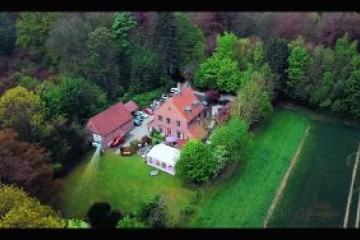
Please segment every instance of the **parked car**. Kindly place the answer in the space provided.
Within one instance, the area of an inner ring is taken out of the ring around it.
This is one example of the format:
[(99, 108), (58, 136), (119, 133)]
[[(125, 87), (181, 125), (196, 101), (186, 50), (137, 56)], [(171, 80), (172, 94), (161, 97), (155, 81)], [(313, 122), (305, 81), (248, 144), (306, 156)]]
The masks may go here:
[(177, 88), (171, 88), (170, 91), (170, 93), (175, 93), (173, 94), (179, 93), (179, 89)]
[(133, 122), (134, 120), (134, 124), (137, 126), (140, 126), (141, 125), (143, 121), (139, 116), (135, 116)]
[(143, 120), (148, 118), (149, 116), (149, 115), (142, 111), (137, 111), (137, 117), (141, 118)]
[(163, 100), (167, 100), (169, 97), (170, 96), (166, 94), (162, 94), (162, 98)]
[(158, 100), (153, 100), (153, 101), (150, 105), (150, 109), (154, 110), (160, 106), (161, 102)]
[(115, 147), (124, 142), (125, 140), (125, 138), (123, 137), (117, 136), (119, 137), (116, 137), (110, 145), (110, 147)]
[(149, 108), (146, 108), (142, 111), (145, 113), (149, 115), (153, 115), (154, 113), (152, 112), (154, 111)]

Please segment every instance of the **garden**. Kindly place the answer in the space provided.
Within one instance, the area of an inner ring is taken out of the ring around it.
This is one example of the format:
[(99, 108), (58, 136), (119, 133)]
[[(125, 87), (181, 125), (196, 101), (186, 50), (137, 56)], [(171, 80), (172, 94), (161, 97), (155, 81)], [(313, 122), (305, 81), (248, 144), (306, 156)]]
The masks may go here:
[(61, 196), (61, 210), (66, 218), (77, 218), (86, 219), (86, 214), (91, 205), (95, 202), (107, 202), (114, 208), (120, 209), (123, 214), (137, 215), (144, 204), (151, 201), (158, 196), (162, 196), (166, 197), (168, 208), (172, 212), (167, 214), (172, 216), (174, 223), (180, 218), (181, 210), (186, 208), (191, 201), (194, 195), (194, 191), (184, 186), (180, 180), (163, 172), (156, 176), (150, 176), (150, 172), (154, 169), (142, 161), (142, 157), (136, 154), (129, 156), (121, 156), (112, 152), (111, 150), (106, 150), (104, 154), (100, 157), (97, 169), (91, 178), (86, 182), (83, 181), (83, 176), (92, 155), (93, 151), (88, 152), (81, 163), (73, 169), (71, 173), (59, 180), (64, 190)]

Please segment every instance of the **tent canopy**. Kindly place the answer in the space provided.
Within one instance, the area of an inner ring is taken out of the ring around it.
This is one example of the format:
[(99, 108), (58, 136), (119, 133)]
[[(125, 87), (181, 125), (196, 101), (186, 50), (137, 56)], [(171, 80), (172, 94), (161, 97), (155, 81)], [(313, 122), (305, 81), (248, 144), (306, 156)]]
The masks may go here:
[(180, 152), (178, 149), (168, 146), (165, 144), (161, 143), (153, 147), (147, 155), (147, 158), (151, 157), (152, 159), (157, 160), (163, 162), (168, 165), (175, 166), (176, 162), (179, 158), (180, 156)]

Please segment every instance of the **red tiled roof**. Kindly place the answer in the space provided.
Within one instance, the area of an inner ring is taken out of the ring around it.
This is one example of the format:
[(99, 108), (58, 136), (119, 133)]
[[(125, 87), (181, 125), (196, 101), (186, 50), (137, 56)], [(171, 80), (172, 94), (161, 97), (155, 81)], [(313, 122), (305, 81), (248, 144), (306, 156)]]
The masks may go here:
[(123, 103), (120, 102), (116, 104), (101, 112), (89, 119), (88, 124), (87, 122), (87, 127), (91, 125), (95, 128), (97, 134), (104, 136), (112, 132), (120, 127), (126, 123), (130, 120), (131, 122), (132, 118), (132, 117), (129, 112), (125, 107)]
[[(188, 121), (189, 121), (195, 118), (199, 113), (203, 112), (205, 108), (201, 102), (198, 99), (190, 88), (185, 87), (181, 89), (181, 94), (178, 94), (172, 97), (170, 100), (173, 104), (187, 120)], [(186, 107), (190, 107), (191, 110), (189, 114), (185, 109)], [(199, 104), (197, 107), (193, 106), (193, 103), (197, 101)]]
[(138, 105), (132, 101), (131, 100), (129, 101), (128, 102), (124, 104), (124, 106), (130, 113), (137, 110), (138, 109)]

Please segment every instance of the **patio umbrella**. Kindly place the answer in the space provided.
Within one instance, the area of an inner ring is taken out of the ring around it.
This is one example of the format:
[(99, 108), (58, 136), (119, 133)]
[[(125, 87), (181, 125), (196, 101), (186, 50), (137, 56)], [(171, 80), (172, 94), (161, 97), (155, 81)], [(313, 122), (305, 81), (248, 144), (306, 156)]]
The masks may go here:
[(177, 142), (177, 139), (173, 136), (169, 135), (171, 136), (167, 136), (165, 140), (166, 140), (166, 142), (172, 143)]

